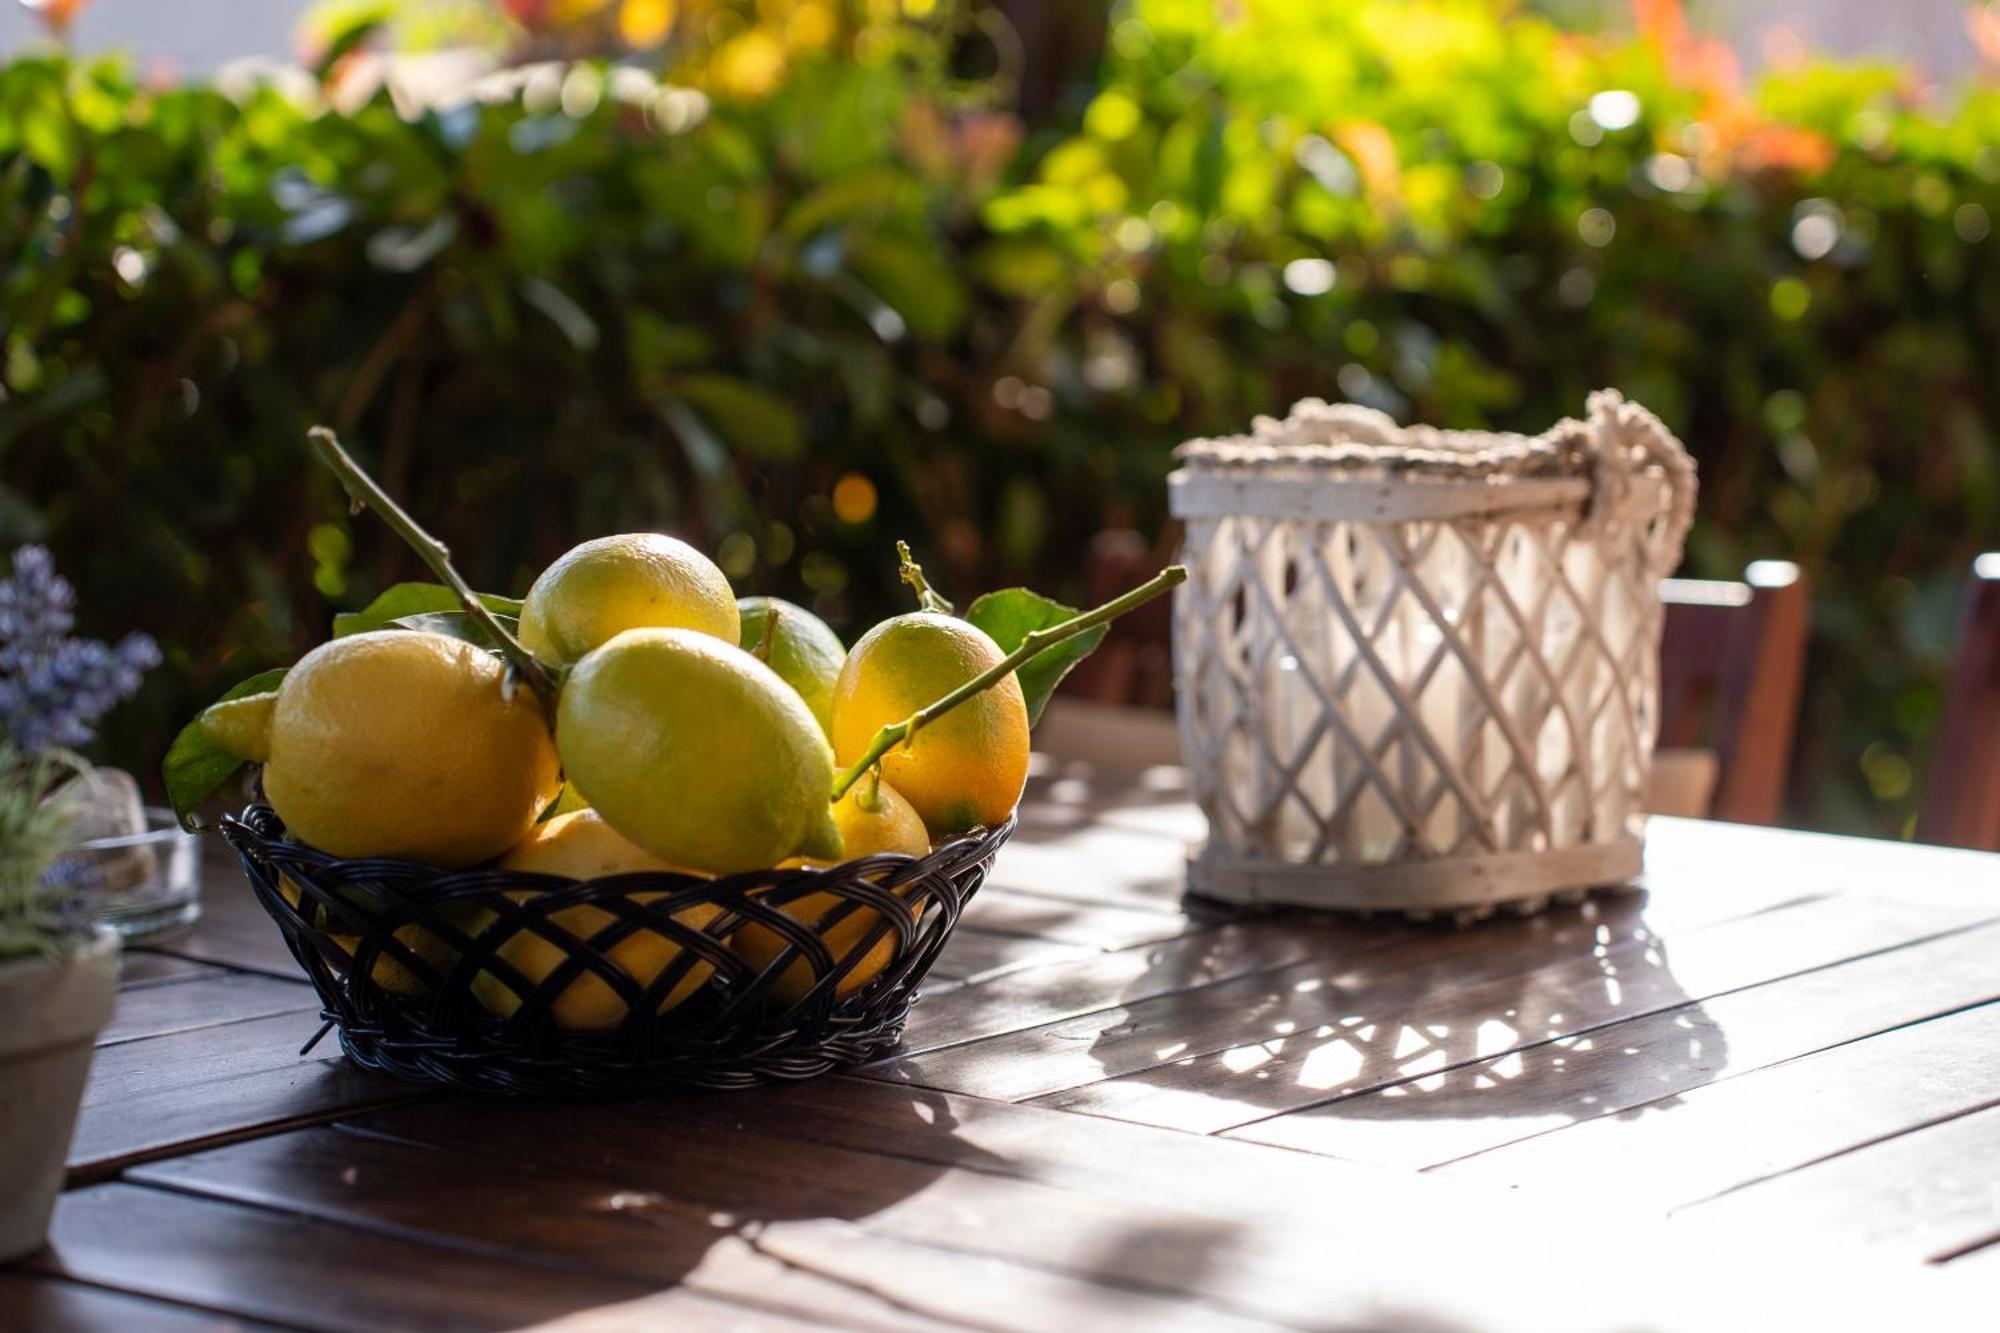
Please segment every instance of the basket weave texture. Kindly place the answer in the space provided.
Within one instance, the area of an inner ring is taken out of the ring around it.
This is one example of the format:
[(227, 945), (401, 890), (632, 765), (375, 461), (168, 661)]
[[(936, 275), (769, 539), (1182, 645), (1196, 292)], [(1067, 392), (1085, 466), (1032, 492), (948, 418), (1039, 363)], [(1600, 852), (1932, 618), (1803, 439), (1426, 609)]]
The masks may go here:
[[(359, 1064), (411, 1079), (508, 1094), (605, 1095), (688, 1087), (723, 1089), (812, 1076), (874, 1057), (896, 1044), (921, 981), (1013, 828), (1012, 822), (947, 841), (922, 858), (884, 853), (821, 868), (769, 869), (710, 879), (658, 871), (582, 880), (493, 868), (449, 871), (397, 859), (340, 859), (287, 839), (275, 811), (260, 803), (222, 821), (221, 831), (314, 987), (347, 1055)], [(615, 1022), (596, 1031), (559, 1025), (558, 1002), (579, 983), (614, 994)], [(731, 938), (747, 925), (768, 931), (761, 969), (732, 949)], [(629, 971), (619, 958), (648, 960)], [(869, 980), (842, 986), (857, 970)]]
[(1283, 421), (1261, 418), (1250, 436), (1188, 443), (1170, 487), (1173, 512), (1185, 520), (1189, 580), (1176, 597), (1175, 640), (1182, 746), (1211, 835), (1189, 870), (1195, 891), (1229, 900), (1476, 917), (1504, 903), (1529, 910), (1559, 893), (1626, 879), (1640, 868), (1644, 798), (1658, 718), (1659, 581), (1677, 563), (1695, 500), (1694, 465), (1678, 441), (1648, 411), (1608, 390), (1591, 396), (1588, 414), (1535, 437), (1403, 427), (1371, 410), (1304, 401)]

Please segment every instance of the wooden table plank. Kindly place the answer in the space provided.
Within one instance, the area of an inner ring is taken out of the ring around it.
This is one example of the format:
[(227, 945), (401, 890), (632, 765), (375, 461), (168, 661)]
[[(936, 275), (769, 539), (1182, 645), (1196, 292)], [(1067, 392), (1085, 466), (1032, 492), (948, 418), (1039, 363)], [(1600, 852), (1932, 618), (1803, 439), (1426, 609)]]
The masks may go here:
[(1971, 913), (1918, 905), (1830, 901), (1806, 904), (1661, 938), (1640, 918), (1585, 913), (1493, 923), (1489, 928), (1432, 938), (1406, 932), (1404, 942), (1343, 964), (1316, 962), (1120, 1008), (1000, 1039), (893, 1062), (882, 1069), (912, 1082), (1012, 1100), (1045, 1095), (1053, 1106), (1212, 1133), (1277, 1113), (1433, 1073), (1528, 1045), (1961, 925)]
[(993, 886), (1091, 905), (1109, 905), (1165, 913), (1178, 912), (1185, 889), (1186, 846), (1180, 841), (1100, 823), (1083, 826), (1061, 837), (1043, 842), (1032, 829), (1012, 840), (996, 859), (988, 879)]
[(1175, 938), (1197, 928), (1198, 923), (1184, 915), (1106, 905), (1093, 905), (988, 886), (974, 896), (961, 917), (961, 928), (969, 926), (988, 931), (1025, 936), (1059, 943), (1082, 944), (1106, 952)]
[(1783, 1231), (1802, 1232), (1863, 1244), (1876, 1252), (1912, 1262), (1940, 1260), (2000, 1241), (2000, 1104), (1902, 1133), (1685, 1207), (1673, 1214), (1677, 1222), (1713, 1232)]
[[(1333, 914), (1287, 913), (1200, 924), (1164, 944), (1115, 951), (1100, 959), (1082, 959), (1039, 966), (945, 994), (935, 988), (913, 1012), (901, 1049), (906, 1053), (921, 1052), (1089, 1014), (1123, 1003), (1314, 959), (1337, 959), (1386, 941), (1450, 939), (1448, 929), (1412, 926), (1399, 920), (1365, 920)], [(1640, 914), (1655, 932), (1685, 929), (1752, 914), (1815, 895), (1798, 878), (1760, 875), (1744, 879), (1715, 866), (1665, 893), (1615, 889), (1594, 895), (1589, 910), (1617, 922)], [(1561, 907), (1544, 916), (1555, 917), (1582, 909)], [(1001, 865), (1013, 854), (1012, 845), (1001, 854)], [(1499, 921), (1483, 928), (1497, 931), (1507, 923)]]
[[(926, 1206), (894, 1234), (870, 1234), (842, 1218), (886, 1209), (934, 1184), (941, 1172), (861, 1155), (830, 1163), (782, 1138), (752, 1141), (725, 1133), (648, 1140), (643, 1121), (612, 1107), (568, 1106), (552, 1117), (547, 1107), (499, 1105), (457, 1116), (425, 1144), (335, 1130), (307, 1130), (156, 1164), (133, 1173), (137, 1180), (462, 1249), (532, 1256), (537, 1263), (654, 1286), (683, 1283), (695, 1292), (874, 1326), (930, 1326), (968, 1308), (982, 1310), (1004, 1328), (1036, 1329), (1066, 1315), (1108, 1320), (1118, 1327), (1257, 1327), (1186, 1290), (1151, 1292), (1119, 1270), (1084, 1270), (1043, 1232), (1034, 1255), (1061, 1263), (1016, 1263), (992, 1202), (961, 1188), (949, 1205)], [(1079, 1222), (1061, 1216), (1066, 1195), (1008, 1182), (1050, 1212), (1049, 1229), (1079, 1236)], [(960, 1233), (988, 1242), (968, 1255), (948, 1245)], [(1140, 1256), (1148, 1271), (1166, 1271), (1156, 1250)]]
[(332, 1036), (304, 1055), (300, 1049), (323, 1025), (317, 1013), (294, 1012), (276, 1014), (207, 1029), (175, 1032), (108, 1047), (96, 1053), (83, 1105), (91, 1107), (232, 1078), (247, 1073), (337, 1059), (342, 1055)]
[(1648, 821), (1645, 884), (1675, 893), (1735, 892), (1773, 883), (1810, 886), (1814, 891), (1948, 903), (1957, 903), (2000, 895), (2000, 857), (1990, 853), (1880, 839), (1839, 836), (1708, 821), (1655, 816)]
[(202, 915), (192, 930), (149, 946), (154, 952), (188, 960), (265, 973), (286, 979), (301, 979), (304, 973), (288, 950), (275, 924), (259, 905), (236, 860), (216, 834), (204, 834)]
[(119, 983), (121, 989), (133, 989), (207, 976), (219, 976), (224, 974), (223, 968), (168, 954), (159, 953), (142, 947), (125, 949), (121, 955)]
[[(1524, 1053), (1514, 1053), (1232, 1130), (1235, 1137), (1415, 1169), (1466, 1158), (1464, 1169), (1509, 1184), (1575, 1175), (1583, 1183), (1617, 1159), (1621, 1195), (1646, 1195), (1645, 1182), (1655, 1176), (1670, 1189), (1706, 1176), (1747, 1149), (1789, 1151), (1795, 1138), (1779, 1128), (1788, 1115), (1808, 1125), (1815, 1112), (1854, 1111), (1882, 1131), (1913, 1110), (1912, 1101), (1882, 1091), (1911, 1092), (1893, 1073), (1895, 1060), (1922, 1056), (1905, 1045), (1924, 1030), (1923, 1020), (2000, 996), (2000, 977), (1990, 965), (2000, 947), (2000, 926), (1989, 925), (1625, 1022)], [(1832, 1089), (1852, 1081), (1856, 1093), (1821, 1105), (1778, 1096), (1741, 1136), (1727, 1126), (1730, 1115), (1750, 1116), (1753, 1105), (1709, 1089), (1691, 1098), (1691, 1090), (1824, 1049)], [(1720, 1108), (1715, 1144), (1675, 1135), (1695, 1125), (1685, 1108), (1711, 1101)], [(1943, 1046), (1986, 1029), (1947, 1023), (1934, 1037)], [(1908, 1024), (1921, 1025), (1873, 1044), (1860, 1039)]]
[[(1126, 772), (1038, 757), (1020, 827), (915, 1011), (904, 1053), (858, 1076), (753, 1092), (602, 1104), (479, 1102), (365, 1074), (326, 1047), (300, 1058), (315, 1010), (280, 939), (218, 847), (210, 849), (209, 918), (164, 951), (135, 955), (77, 1139), (79, 1180), (125, 1169), (127, 1181), (73, 1190), (60, 1207), (57, 1251), (8, 1280), (109, 1312), (216, 1310), (310, 1327), (497, 1327), (547, 1317), (581, 1329), (738, 1327), (1346, 1326), (1471, 1329), (1952, 1326), (1937, 1294), (2000, 1291), (2000, 1242), (1931, 1271), (1913, 1263), (2000, 1236), (1984, 1181), (2000, 1176), (2000, 1077), (1981, 1056), (2000, 1038), (2000, 980), (1989, 980), (2000, 919), (2000, 857), (1657, 820), (1645, 890), (1461, 933), (1296, 914), (1226, 919), (1182, 899), (1183, 856), (1201, 827), (1176, 770)], [(1290, 1150), (1300, 1148), (1444, 1169), (1419, 1177)], [(1012, 1105), (885, 1079), (911, 1076), (1045, 1104)], [(1211, 1139), (1076, 1110), (1133, 1116), (1235, 1135)], [(1563, 1281), (1527, 1281), (1554, 1257)], [(1647, 1218), (1688, 1203), (1671, 1227)]]
[(1045, 940), (1016, 934), (1003, 934), (965, 927), (962, 923), (954, 932), (937, 958), (930, 975), (944, 980), (975, 981), (990, 979), (1027, 968), (1093, 955), (1098, 951), (1089, 946)]
[(487, 1255), (419, 1240), (335, 1226), (305, 1217), (113, 1182), (70, 1192), (59, 1201), (48, 1248), (29, 1261), (30, 1269), (123, 1291), (308, 1329), (345, 1330), (503, 1328), (641, 1295), (643, 1284)]
[(315, 1008), (126, 1042), (96, 1051), (68, 1161), (74, 1179), (98, 1179), (130, 1161), (329, 1117), (351, 1108), (375, 1106), (432, 1094), (429, 1089), (363, 1069), (345, 1060), (331, 1034), (307, 1056), (299, 1049), (322, 1025)]
[(1167, 994), (1334, 953), (1353, 954), (1391, 942), (1397, 932), (1379, 923), (1307, 920), (1277, 932), (1257, 923), (1233, 923), (1199, 929), (1164, 942), (1047, 964), (941, 994), (929, 995), (913, 1009), (901, 1048), (906, 1054), (955, 1045), (1101, 1010), (1109, 1004)]
[(1905, 1131), (2000, 1104), (2000, 1061), (1967, 1057), (1969, 1052), (2000, 1050), (2000, 1004), (1988, 1004), (1901, 1027), (1685, 1093), (1663, 1108), (1633, 1117), (1605, 1117), (1446, 1164), (1440, 1172), (1475, 1183), (1552, 1189), (1587, 1189), (1614, 1170), (1621, 1203), (1658, 1214), (1858, 1149)]
[(1031, 757), (1031, 773), (1017, 812), (1024, 836), (1037, 840), (1059, 839), (1083, 829), (1107, 826), (1170, 840), (1185, 847), (1206, 835), (1200, 814), (1191, 803), (1186, 771), (1170, 766), (1131, 766), (1037, 753)]
[(0, 1310), (9, 1329), (60, 1329), (67, 1333), (220, 1333), (226, 1330), (266, 1329), (274, 1326), (167, 1302), (98, 1288), (65, 1279), (0, 1268)]
[[(757, 1132), (1019, 1176), (1063, 1189), (1142, 1201), (1231, 1220), (1263, 1246), (1305, 1236), (1313, 1257), (1296, 1268), (1293, 1283), (1324, 1283), (1321, 1326), (1422, 1329), (1692, 1328), (1959, 1326), (1934, 1310), (1952, 1306), (1925, 1286), (1902, 1286), (1890, 1271), (1858, 1255), (1830, 1274), (1810, 1244), (1783, 1234), (1759, 1236), (1719, 1252), (1681, 1252), (1644, 1219), (1623, 1216), (1607, 1227), (1602, 1206), (1580, 1212), (1569, 1200), (1512, 1199), (1522, 1210), (1505, 1210), (1493, 1191), (1431, 1195), (1415, 1188), (1437, 1180), (1297, 1154), (1222, 1156), (1214, 1150), (1249, 1145), (1013, 1104), (835, 1077), (728, 1101), (727, 1123)], [(687, 1099), (661, 1099), (632, 1106), (683, 1125), (710, 1125), (718, 1111)], [(949, 1133), (910, 1134), (894, 1097)], [(1660, 1284), (1644, 1274), (1701, 1273), (1700, 1282)], [(1618, 1291), (1646, 1293), (1632, 1313), (1617, 1312)], [(1560, 1262), (1561, 1283), (1522, 1280)], [(1789, 1267), (1802, 1263), (1813, 1277), (1786, 1278)]]
[(217, 973), (213, 975), (121, 991), (112, 1020), (98, 1035), (98, 1047), (299, 1011), (319, 1012), (318, 998), (306, 983), (285, 981), (253, 973)]

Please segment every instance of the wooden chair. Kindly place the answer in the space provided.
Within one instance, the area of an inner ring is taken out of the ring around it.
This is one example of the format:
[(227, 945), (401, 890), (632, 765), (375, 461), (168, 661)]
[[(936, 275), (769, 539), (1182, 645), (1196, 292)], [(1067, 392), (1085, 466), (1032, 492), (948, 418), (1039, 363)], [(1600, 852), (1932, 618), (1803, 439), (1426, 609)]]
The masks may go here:
[(1989, 552), (1975, 559), (1959, 644), (1942, 711), (1937, 746), (1930, 765), (1916, 832), (1918, 840), (1988, 850), (2000, 850), (2000, 552)]
[[(1661, 591), (1666, 604), (1662, 672), (1662, 728), (1649, 809), (1765, 825), (1778, 820), (1785, 795), (1809, 623), (1809, 591), (1796, 565), (1776, 560), (1750, 564), (1743, 581), (1665, 580)], [(1093, 704), (1158, 709), (1173, 707), (1170, 653), (1171, 615), (1164, 598), (1114, 623), (1104, 645), (1066, 680), (1063, 696)], [(1085, 580), (1090, 604), (1107, 600), (1149, 578), (1160, 562), (1159, 553), (1137, 532), (1115, 528), (1098, 534), (1086, 549)], [(1093, 720), (1091, 736), (1103, 730)]]
[(1810, 594), (1797, 566), (1784, 561), (1757, 561), (1748, 566), (1743, 582), (1666, 579), (1661, 588), (1665, 612), (1662, 649), (1661, 726), (1650, 808), (1660, 813), (1691, 814), (1753, 824), (1775, 824), (1783, 810), (1810, 620)]

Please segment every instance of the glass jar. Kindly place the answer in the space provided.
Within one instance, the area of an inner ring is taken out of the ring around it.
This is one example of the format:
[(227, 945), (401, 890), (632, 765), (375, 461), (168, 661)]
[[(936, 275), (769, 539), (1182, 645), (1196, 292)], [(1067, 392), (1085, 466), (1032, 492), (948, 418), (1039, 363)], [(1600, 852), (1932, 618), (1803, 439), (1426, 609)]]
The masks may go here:
[(182, 829), (170, 810), (151, 806), (145, 809), (145, 832), (89, 839), (65, 848), (45, 873), (45, 879), (76, 890), (92, 915), (132, 944), (153, 939), (194, 922), (200, 913), (201, 861), (198, 839)]

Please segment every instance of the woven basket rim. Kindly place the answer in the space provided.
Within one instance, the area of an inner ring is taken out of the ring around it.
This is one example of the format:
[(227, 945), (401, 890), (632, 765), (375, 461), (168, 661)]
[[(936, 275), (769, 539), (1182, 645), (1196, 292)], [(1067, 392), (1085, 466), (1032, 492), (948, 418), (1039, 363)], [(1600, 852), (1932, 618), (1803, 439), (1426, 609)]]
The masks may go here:
[[(402, 1077), (503, 1094), (602, 1095), (689, 1087), (730, 1088), (805, 1077), (874, 1057), (896, 1041), (921, 983), (1017, 819), (949, 838), (922, 858), (883, 852), (822, 867), (771, 868), (709, 878), (673, 871), (645, 871), (583, 879), (482, 866), (454, 871), (400, 858), (343, 858), (286, 838), (273, 808), (255, 802), (217, 825), (321, 1002), (321, 1012), (352, 1060)], [(579, 982), (613, 991), (623, 1018), (555, 1018), (550, 1012)], [(629, 971), (618, 951), (644, 930), (673, 946), (665, 958)], [(753, 959), (737, 950), (736, 934), (753, 926), (773, 936)], [(516, 998), (499, 1010), (479, 987), (497, 984)], [(844, 978), (862, 965), (872, 970), (849, 991)]]
[[(976, 827), (936, 843), (923, 857), (888, 851), (821, 865), (774, 866), (715, 875), (679, 870), (642, 870), (582, 879), (543, 872), (509, 869), (504, 873), (523, 882), (546, 881), (549, 892), (566, 892), (576, 887), (607, 886), (624, 891), (658, 892), (666, 882), (723, 893), (780, 876), (807, 886), (817, 880), (844, 877), (863, 867), (871, 871), (915, 864), (941, 869), (1005, 842), (1017, 826), (1018, 814), (1011, 814), (1003, 824)], [(285, 840), (282, 821), (267, 802), (251, 802), (240, 811), (224, 812), (214, 829), (228, 839), (228, 829), (240, 829), (258, 841), (285, 841), (292, 854), (325, 865), (365, 866), (429, 876), (438, 880), (489, 874), (500, 868), (491, 861), (453, 870), (405, 857), (341, 857), (303, 842)], [(274, 822), (278, 832), (269, 831)]]

